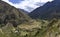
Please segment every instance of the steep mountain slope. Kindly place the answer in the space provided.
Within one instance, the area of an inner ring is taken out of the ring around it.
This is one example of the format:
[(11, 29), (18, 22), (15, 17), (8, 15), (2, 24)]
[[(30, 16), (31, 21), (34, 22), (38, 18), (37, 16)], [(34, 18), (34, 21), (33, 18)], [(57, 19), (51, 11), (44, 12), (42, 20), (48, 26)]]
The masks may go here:
[(14, 26), (25, 22), (29, 22), (29, 18), (30, 20), (29, 16), (28, 16), (21, 11), (20, 11), (14, 7), (6, 3), (7, 2), (0, 1), (0, 24), (4, 24), (5, 25), (9, 22), (13, 24)]
[[(0, 2), (0, 37), (60, 37), (60, 19), (44, 20), (36, 19), (38, 20), (32, 19), (21, 11), (10, 5), (5, 2), (1, 1)], [(16, 28), (16, 26), (17, 26), (17, 27)]]
[(51, 2), (48, 2), (42, 6), (36, 9), (29, 14), (32, 18), (36, 18), (49, 19), (56, 18), (60, 18), (60, 0), (55, 0)]

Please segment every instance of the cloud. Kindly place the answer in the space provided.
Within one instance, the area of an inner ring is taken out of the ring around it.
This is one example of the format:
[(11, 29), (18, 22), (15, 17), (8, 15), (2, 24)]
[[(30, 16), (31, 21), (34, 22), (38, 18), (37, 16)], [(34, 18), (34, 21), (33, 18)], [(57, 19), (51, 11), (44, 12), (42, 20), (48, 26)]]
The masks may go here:
[[(13, 4), (13, 3), (9, 2), (9, 0), (2, 0), (10, 4), (10, 5), (14, 6), (14, 7), (19, 8), (26, 10), (26, 11), (31, 11), (36, 8), (40, 6), (36, 5), (38, 3), (50, 1), (49, 0), (25, 0), (17, 4)], [(30, 6), (31, 10), (29, 9)], [(18, 1), (18, 0), (17, 1)], [(51, 1), (51, 0), (50, 0)]]

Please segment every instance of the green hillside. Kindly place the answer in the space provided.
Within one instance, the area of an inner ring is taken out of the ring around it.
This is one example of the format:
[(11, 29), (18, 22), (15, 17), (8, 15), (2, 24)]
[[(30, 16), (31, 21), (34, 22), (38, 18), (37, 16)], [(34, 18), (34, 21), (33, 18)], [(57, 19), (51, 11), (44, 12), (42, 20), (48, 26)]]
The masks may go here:
[(37, 19), (33, 19), (26, 14), (20, 10), (19, 10), (12, 6), (8, 4), (7, 3), (0, 0), (0, 37), (60, 37), (60, 19), (55, 19), (55, 18), (51, 20), (47, 20)]
[(54, 19), (50, 21), (45, 20), (35, 21), (34, 20), (33, 24), (28, 24), (30, 25), (26, 24), (21, 24), (16, 27), (16, 28), (12, 26), (13, 25), (9, 23), (5, 26), (0, 28), (0, 36), (3, 37), (60, 37), (60, 19)]
[(32, 19), (21, 11), (10, 5), (5, 2), (1, 1), (0, 2), (0, 24), (5, 25), (9, 22), (10, 23), (11, 23), (15, 26), (16, 26), (23, 23), (28, 22)]

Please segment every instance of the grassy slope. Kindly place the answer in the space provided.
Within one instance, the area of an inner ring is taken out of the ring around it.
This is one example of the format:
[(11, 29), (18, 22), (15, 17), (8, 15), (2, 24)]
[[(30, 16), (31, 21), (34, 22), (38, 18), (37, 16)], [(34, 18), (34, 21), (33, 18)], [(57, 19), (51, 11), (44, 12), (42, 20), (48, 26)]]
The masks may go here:
[(12, 6), (5, 2), (1, 1), (0, 2), (0, 24), (3, 25), (1, 24), (6, 25), (8, 22), (13, 24), (13, 26), (17, 25), (16, 26), (23, 23), (29, 22), (31, 19), (28, 15), (25, 14), (21, 11)]
[(29, 24), (25, 24), (27, 23), (17, 26), (19, 27), (15, 28), (9, 23), (4, 27), (0, 28), (0, 36), (3, 37), (58, 37), (60, 34), (60, 28), (59, 30), (60, 26), (59, 28), (60, 24), (60, 20), (54, 20), (54, 19), (50, 21), (42, 20), (44, 21), (35, 21), (34, 20), (33, 25)]

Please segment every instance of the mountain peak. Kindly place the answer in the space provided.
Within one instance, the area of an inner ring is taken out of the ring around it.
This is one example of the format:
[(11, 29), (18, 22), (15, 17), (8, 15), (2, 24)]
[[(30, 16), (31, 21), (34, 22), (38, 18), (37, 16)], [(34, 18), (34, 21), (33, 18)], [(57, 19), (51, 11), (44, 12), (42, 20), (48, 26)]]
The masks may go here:
[(14, 24), (12, 25), (16, 27), (17, 25), (25, 22), (28, 21), (28, 16), (21, 11), (20, 11), (14, 7), (5, 2), (4, 2), (0, 0), (0, 24), (2, 24), (6, 25), (8, 22)]
[(36, 18), (49, 19), (56, 18), (60, 18), (59, 15), (60, 17), (60, 0), (55, 0), (51, 2), (48, 2), (42, 6), (36, 9), (29, 14), (32, 18)]

